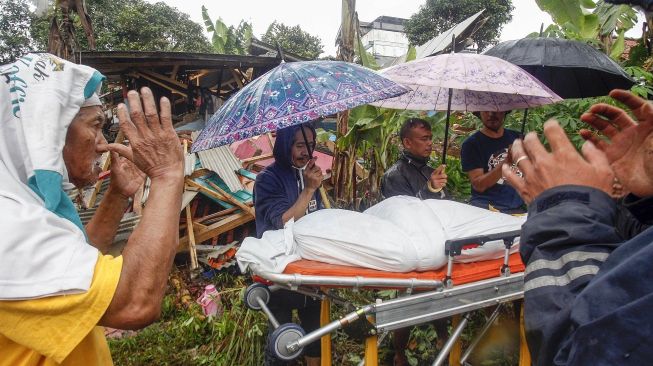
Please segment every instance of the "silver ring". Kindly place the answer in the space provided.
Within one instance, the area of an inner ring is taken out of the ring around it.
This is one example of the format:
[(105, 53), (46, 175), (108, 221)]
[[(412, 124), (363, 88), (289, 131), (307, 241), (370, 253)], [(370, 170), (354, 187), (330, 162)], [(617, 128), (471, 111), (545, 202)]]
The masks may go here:
[(522, 161), (526, 159), (528, 159), (530, 158), (526, 155), (520, 157), (515, 161), (514, 165), (518, 167), (518, 164)]

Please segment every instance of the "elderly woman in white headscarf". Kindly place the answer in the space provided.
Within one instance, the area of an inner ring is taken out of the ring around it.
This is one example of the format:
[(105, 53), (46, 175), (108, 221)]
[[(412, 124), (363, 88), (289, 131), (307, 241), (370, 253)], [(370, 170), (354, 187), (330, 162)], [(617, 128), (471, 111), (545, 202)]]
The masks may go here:
[[(150, 89), (144, 88), (140, 94), (132, 90), (128, 95), (130, 114), (124, 104), (119, 106), (118, 112), (121, 128), (131, 145), (108, 144), (101, 133), (105, 118), (97, 95), (103, 76), (91, 68), (70, 63), (48, 54), (29, 54), (11, 64), (0, 66), (0, 210), (0, 332), (1, 364), (22, 365), (62, 364), (77, 365), (105, 365), (111, 363), (111, 357), (100, 325), (124, 329), (141, 328), (158, 318), (167, 278), (178, 242), (178, 219), (183, 187), (183, 156), (179, 141), (172, 127), (169, 100), (161, 98), (159, 114)], [(112, 167), (111, 184), (93, 219), (84, 228), (72, 203), (61, 187), (71, 183), (80, 188), (96, 183), (100, 172), (99, 157), (105, 151), (111, 151)], [(122, 255), (115, 257), (106, 254), (130, 199), (141, 184), (146, 174), (151, 180), (151, 191), (139, 225), (130, 237)]]

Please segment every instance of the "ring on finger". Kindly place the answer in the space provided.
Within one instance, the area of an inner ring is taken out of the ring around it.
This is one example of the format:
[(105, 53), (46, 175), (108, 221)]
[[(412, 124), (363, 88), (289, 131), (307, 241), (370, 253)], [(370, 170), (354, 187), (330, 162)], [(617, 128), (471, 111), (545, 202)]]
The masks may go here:
[(524, 160), (528, 159), (530, 158), (526, 155), (524, 155), (520, 157), (515, 161), (514, 165), (518, 167), (520, 162)]

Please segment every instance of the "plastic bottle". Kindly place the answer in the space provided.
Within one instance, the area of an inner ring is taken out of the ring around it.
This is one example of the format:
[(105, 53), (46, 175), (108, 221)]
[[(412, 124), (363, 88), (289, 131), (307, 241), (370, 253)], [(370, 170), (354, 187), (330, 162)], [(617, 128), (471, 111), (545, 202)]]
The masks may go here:
[(221, 314), (222, 306), (220, 296), (215, 286), (211, 284), (206, 286), (204, 291), (197, 301), (201, 305), (204, 315), (209, 316), (218, 316)]

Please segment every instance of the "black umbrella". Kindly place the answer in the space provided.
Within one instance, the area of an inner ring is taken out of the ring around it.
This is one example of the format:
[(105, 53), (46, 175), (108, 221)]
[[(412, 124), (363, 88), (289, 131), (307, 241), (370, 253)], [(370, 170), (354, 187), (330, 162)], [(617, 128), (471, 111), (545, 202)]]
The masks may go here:
[[(630, 89), (635, 83), (625, 71), (608, 56), (585, 43), (565, 39), (536, 37), (502, 42), (484, 52), (484, 54), (500, 58), (517, 65), (524, 69), (564, 99), (593, 97), (607, 95), (612, 89)], [(521, 133), (524, 133), (527, 110), (525, 110)]]
[(630, 89), (635, 83), (618, 64), (605, 54), (584, 43), (565, 39), (536, 37), (501, 42), (483, 54), (500, 58), (520, 66), (551, 89), (562, 98), (581, 98), (601, 96), (607, 95), (612, 89)]

